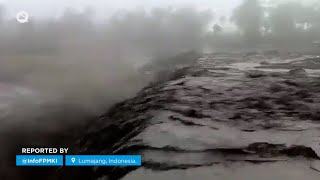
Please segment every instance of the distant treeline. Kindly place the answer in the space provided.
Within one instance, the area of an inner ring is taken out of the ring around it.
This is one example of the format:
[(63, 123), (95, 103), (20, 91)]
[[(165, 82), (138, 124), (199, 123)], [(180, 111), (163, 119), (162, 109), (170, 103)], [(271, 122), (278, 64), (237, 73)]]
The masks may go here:
[[(242, 4), (235, 8), (230, 18), (221, 17), (218, 23), (213, 27), (212, 34), (209, 36), (213, 39), (212, 43), (219, 46), (219, 43), (226, 43), (230, 45), (233, 43), (245, 43), (248, 47), (253, 47), (257, 45), (269, 45), (275, 47), (300, 48), (304, 46), (311, 46), (312, 42), (320, 39), (320, 1), (315, 3), (308, 3), (305, 1), (289, 1), (280, 3), (276, 3), (264, 0), (243, 0)], [(227, 23), (227, 20), (237, 26), (237, 31), (232, 33), (224, 32), (223, 26)]]
[(5, 7), (0, 8), (0, 50), (2, 54), (11, 52), (29, 54), (53, 54), (65, 49), (72, 44), (88, 44), (93, 43), (112, 51), (115, 49), (120, 50), (118, 56), (128, 55), (131, 59), (134, 56), (157, 56), (165, 54), (176, 54), (180, 51), (193, 50), (201, 50), (205, 47), (220, 48), (229, 48), (266, 46), (279, 47), (302, 47), (311, 45), (312, 41), (320, 40), (320, 2), (312, 3), (305, 1), (283, 1), (279, 2), (263, 0), (243, 0), (241, 4), (233, 10), (229, 16), (221, 16), (209, 10), (198, 10), (190, 6), (171, 8), (156, 8), (148, 10), (125, 10), (117, 12), (110, 17), (106, 17), (104, 21), (98, 23), (94, 20), (95, 10), (88, 8), (81, 12), (69, 8), (58, 18), (39, 20), (35, 17), (30, 18), (29, 24), (18, 24), (15, 19), (5, 19)]

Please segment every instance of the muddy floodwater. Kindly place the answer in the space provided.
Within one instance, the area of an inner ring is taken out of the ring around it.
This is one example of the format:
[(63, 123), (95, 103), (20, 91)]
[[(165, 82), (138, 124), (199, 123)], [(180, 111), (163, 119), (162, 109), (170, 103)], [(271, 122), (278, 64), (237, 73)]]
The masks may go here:
[[(309, 180), (319, 179), (320, 172), (320, 59), (316, 56), (297, 54), (235, 54), (218, 53), (214, 54), (206, 54), (192, 63), (181, 67), (163, 80), (145, 87), (137, 96), (115, 105), (109, 112), (102, 116), (88, 127), (87, 133), (79, 139), (78, 148), (79, 153), (134, 154), (142, 154), (144, 166), (136, 168), (109, 168), (99, 167), (82, 170), (82, 176), (91, 179), (108, 179), (145, 180), (149, 179), (186, 180), (237, 179), (241, 180), (254, 179), (268, 180), (272, 179)], [(61, 177), (77, 177), (61, 171)]]
[(87, 154), (142, 154), (142, 167), (115, 167), (61, 168), (54, 173), (51, 179), (142, 180), (192, 180), (196, 179), (207, 180), (227, 180), (231, 179), (246, 180), (250, 179), (269, 180), (281, 179), (286, 180), (315, 180), (320, 178), (320, 58), (313, 55), (293, 53), (281, 54), (273, 52), (263, 54), (223, 53), (205, 54), (188, 64), (181, 65), (174, 71), (169, 73), (162, 79), (147, 86), (134, 97), (114, 105), (108, 112), (92, 121), (86, 128), (86, 132), (80, 136), (74, 148), (78, 153)]

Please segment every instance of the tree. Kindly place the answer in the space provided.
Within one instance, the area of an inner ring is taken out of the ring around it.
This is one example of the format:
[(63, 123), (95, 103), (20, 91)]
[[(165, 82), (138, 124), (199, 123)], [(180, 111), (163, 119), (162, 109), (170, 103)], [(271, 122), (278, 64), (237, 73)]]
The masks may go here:
[(248, 42), (248, 43), (253, 44), (257, 43), (260, 40), (261, 36), (261, 31), (260, 31), (262, 23), (263, 15), (263, 9), (258, 0), (244, 0), (242, 4), (235, 9), (234, 10), (231, 19), (241, 31)]
[(222, 27), (220, 25), (216, 24), (213, 26), (213, 32), (214, 34), (218, 34), (222, 32)]
[(285, 37), (293, 35), (296, 31), (297, 30), (296, 26), (298, 17), (298, 11), (301, 10), (301, 4), (292, 2), (288, 2), (290, 3), (281, 4), (274, 8), (270, 13), (270, 18), (271, 28), (274, 35), (281, 37)]

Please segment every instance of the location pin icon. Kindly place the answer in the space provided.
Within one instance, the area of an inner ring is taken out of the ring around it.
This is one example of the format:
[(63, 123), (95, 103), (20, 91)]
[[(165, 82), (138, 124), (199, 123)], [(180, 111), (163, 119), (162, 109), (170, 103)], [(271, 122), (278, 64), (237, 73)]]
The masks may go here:
[(75, 163), (75, 158), (71, 158), (72, 163)]

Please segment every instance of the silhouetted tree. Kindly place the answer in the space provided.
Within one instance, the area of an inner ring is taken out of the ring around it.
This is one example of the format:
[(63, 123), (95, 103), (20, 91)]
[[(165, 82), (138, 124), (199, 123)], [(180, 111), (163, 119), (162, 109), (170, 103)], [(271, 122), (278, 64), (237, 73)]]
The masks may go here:
[(297, 15), (297, 10), (301, 8), (300, 4), (291, 2), (289, 3), (281, 4), (271, 10), (270, 14), (270, 18), (271, 28), (274, 35), (282, 37), (287, 37), (292, 35), (296, 32), (297, 28), (296, 27), (297, 19), (298, 13)]
[(216, 24), (213, 26), (213, 32), (214, 34), (218, 34), (222, 32), (222, 27), (220, 25)]
[(260, 39), (261, 37), (261, 33), (260, 29), (262, 24), (263, 13), (263, 9), (260, 4), (258, 0), (244, 0), (242, 4), (236, 8), (233, 12), (231, 19), (241, 31), (248, 42), (248, 43), (253, 44), (257, 43)]

